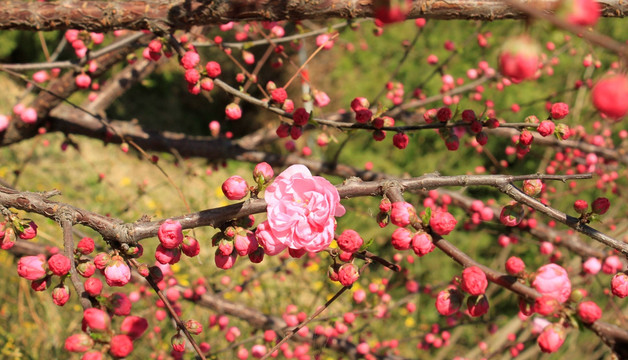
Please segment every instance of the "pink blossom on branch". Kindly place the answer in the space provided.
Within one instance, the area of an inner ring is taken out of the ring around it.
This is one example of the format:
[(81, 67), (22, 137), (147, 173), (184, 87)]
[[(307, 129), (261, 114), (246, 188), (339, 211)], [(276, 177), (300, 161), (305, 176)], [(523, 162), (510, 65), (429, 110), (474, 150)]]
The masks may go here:
[(265, 199), (267, 203), (267, 212), (268, 220), (259, 226), (256, 233), (259, 242), (265, 249), (267, 254), (277, 253), (287, 247), (297, 250), (304, 249), (310, 252), (318, 252), (329, 246), (334, 237), (334, 232), (336, 225), (335, 216), (343, 216), (346, 210), (340, 203), (340, 198), (337, 190), (327, 179), (317, 176), (312, 176), (308, 168), (302, 165), (293, 165), (277, 176), (265, 191)]
[(532, 282), (532, 286), (543, 295), (551, 296), (557, 299), (560, 303), (564, 303), (569, 297), (571, 293), (571, 283), (565, 269), (558, 265), (553, 263), (542, 266), (537, 272)]

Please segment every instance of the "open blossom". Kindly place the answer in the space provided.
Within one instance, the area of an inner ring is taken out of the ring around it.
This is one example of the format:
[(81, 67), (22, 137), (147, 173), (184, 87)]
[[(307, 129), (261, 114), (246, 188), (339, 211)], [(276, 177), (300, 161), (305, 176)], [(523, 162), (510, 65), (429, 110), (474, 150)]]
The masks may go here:
[(312, 252), (317, 252), (329, 246), (333, 239), (336, 222), (334, 217), (344, 215), (345, 209), (340, 203), (340, 199), (337, 189), (327, 180), (318, 176), (312, 176), (309, 170), (304, 165), (293, 165), (280, 174), (268, 188), (265, 193), (265, 198), (267, 205), (268, 220), (259, 226), (256, 233), (257, 238), (268, 254), (275, 254), (288, 247), (295, 250), (302, 249)]
[(557, 299), (560, 303), (564, 303), (569, 297), (571, 293), (571, 283), (566, 271), (559, 265), (551, 263), (543, 266), (538, 270), (532, 284), (536, 290), (542, 294), (551, 296)]

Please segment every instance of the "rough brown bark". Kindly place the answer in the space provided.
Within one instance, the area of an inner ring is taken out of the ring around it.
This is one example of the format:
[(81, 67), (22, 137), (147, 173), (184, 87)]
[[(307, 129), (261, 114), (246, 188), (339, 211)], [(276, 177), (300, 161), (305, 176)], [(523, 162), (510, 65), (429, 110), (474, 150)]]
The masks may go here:
[[(267, 21), (342, 18), (348, 19), (373, 17), (372, 0), (313, 0), (309, 1), (293, 0), (228, 0), (204, 1), (197, 0), (111, 1), (94, 1), (66, 0), (54, 2), (5, 1), (0, 7), (0, 29), (46, 30), (65, 29), (84, 29), (99, 32), (122, 28), (138, 30), (143, 29), (153, 30), (186, 29), (192, 26), (222, 23), (230, 21), (265, 20)], [(416, 0), (407, 18), (460, 19), (491, 20), (525, 18), (526, 14), (498, 0)], [(600, 3), (603, 17), (623, 17), (628, 10), (628, 3), (617, 0), (608, 0)], [(524, 3), (549, 11), (557, 6), (558, 0), (538, 0)]]

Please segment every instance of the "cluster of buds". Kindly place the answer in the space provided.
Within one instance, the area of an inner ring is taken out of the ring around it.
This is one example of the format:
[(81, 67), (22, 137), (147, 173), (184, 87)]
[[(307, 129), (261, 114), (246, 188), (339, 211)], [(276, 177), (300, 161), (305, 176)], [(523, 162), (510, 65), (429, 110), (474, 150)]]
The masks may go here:
[(274, 176), (274, 172), (271, 166), (265, 162), (261, 162), (256, 165), (253, 171), (253, 178), (257, 185), (258, 186), (249, 186), (245, 179), (240, 176), (234, 175), (225, 180), (222, 185), (222, 193), (230, 200), (240, 200), (247, 196), (250, 192), (253, 197), (255, 197), (268, 186)]
[(254, 233), (239, 226), (228, 226), (222, 231), (215, 234), (212, 238), (212, 245), (217, 248), (215, 254), (215, 262), (216, 266), (222, 269), (229, 269), (235, 264), (238, 255), (243, 257), (247, 256), (252, 263), (260, 263), (264, 257), (264, 250), (260, 246)]
[(589, 204), (585, 200), (579, 199), (574, 202), (574, 210), (580, 215), (579, 222), (583, 224), (587, 224), (591, 221), (596, 219), (600, 215), (605, 214), (608, 210), (610, 206), (610, 201), (605, 197), (598, 197), (592, 202), (591, 206), (591, 210), (589, 210)]
[(282, 122), (276, 130), (276, 134), (281, 138), (285, 138), (290, 137), (294, 140), (299, 139), (303, 133), (303, 128), (309, 121), (311, 114), (306, 111), (305, 108), (297, 108), (292, 115), (293, 123), (292, 125)]
[(156, 250), (155, 255), (156, 260), (162, 264), (174, 264), (179, 261), (182, 253), (189, 257), (194, 257), (198, 255), (200, 251), (200, 245), (197, 240), (189, 236), (183, 234), (182, 227), (179, 221), (168, 219), (161, 224), (158, 232), (158, 236), (160, 243)]

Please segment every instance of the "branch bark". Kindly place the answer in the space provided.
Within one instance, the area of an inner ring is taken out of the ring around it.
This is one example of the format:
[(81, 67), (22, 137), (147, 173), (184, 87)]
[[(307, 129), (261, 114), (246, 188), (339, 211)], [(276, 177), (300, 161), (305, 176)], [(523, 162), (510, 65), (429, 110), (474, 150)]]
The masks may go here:
[[(268, 21), (341, 18), (349, 19), (373, 17), (373, 0), (350, 1), (344, 0), (321, 0), (305, 2), (298, 0), (285, 0), (281, 1), (267, 0), (222, 0), (209, 2), (197, 0), (95, 1), (65, 0), (54, 2), (5, 1), (0, 9), (0, 29), (43, 30), (83, 29), (91, 31), (103, 32), (116, 29), (146, 30), (187, 29), (195, 25), (204, 25), (222, 23), (230, 21), (264, 20)], [(527, 13), (499, 0), (420, 0), (416, 1), (406, 17), (411, 18), (485, 20), (516, 19), (527, 18)], [(600, 2), (603, 17), (623, 17), (628, 10), (628, 4), (619, 0), (605, 0)], [(558, 6), (561, 1), (555, 0), (537, 0), (532, 3), (537, 8), (545, 12), (550, 12)], [(530, 1), (524, 6), (530, 6)]]

